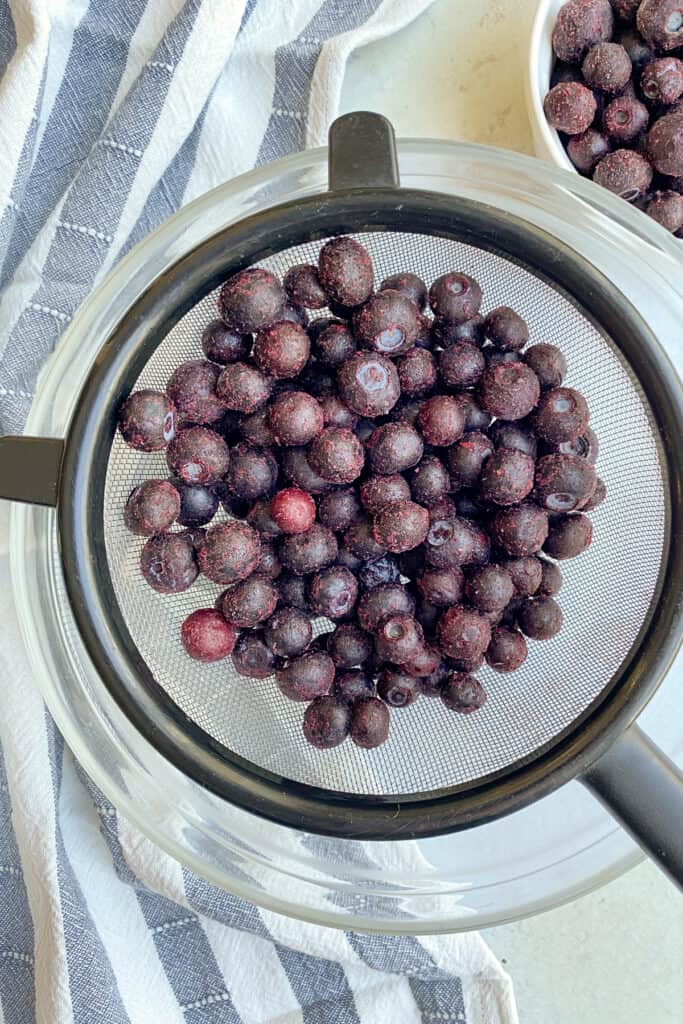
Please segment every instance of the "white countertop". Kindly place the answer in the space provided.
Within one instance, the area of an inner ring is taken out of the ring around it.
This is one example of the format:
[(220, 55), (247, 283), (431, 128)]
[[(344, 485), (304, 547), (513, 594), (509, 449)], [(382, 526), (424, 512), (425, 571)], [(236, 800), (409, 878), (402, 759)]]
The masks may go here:
[[(520, 923), (490, 930), (484, 935), (514, 978), (521, 1024), (676, 1024), (683, 1020), (683, 899), (651, 864), (644, 864), (617, 881), (568, 906)], [(343, 91), (341, 112), (357, 109), (373, 109), (389, 116), (399, 136), (438, 137), (483, 142), (533, 154), (532, 138), (524, 102), (524, 68), (536, 0), (436, 0), (431, 9), (406, 29), (389, 40), (366, 47), (351, 58)]]

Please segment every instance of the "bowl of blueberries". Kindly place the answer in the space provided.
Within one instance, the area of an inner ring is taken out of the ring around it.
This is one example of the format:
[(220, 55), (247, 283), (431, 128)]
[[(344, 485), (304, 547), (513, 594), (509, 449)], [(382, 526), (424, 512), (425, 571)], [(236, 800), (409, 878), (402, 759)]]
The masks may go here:
[(532, 33), (528, 80), (528, 94), (537, 153), (563, 168), (577, 171), (646, 213), (665, 230), (678, 236), (683, 228), (683, 3), (673, 0), (541, 0)]

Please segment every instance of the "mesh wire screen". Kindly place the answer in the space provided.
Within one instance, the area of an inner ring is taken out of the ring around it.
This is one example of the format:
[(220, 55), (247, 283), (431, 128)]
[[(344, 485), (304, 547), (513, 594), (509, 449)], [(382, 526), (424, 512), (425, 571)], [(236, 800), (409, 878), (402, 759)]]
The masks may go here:
[[(478, 673), (490, 696), (483, 710), (471, 717), (449, 713), (439, 701), (423, 698), (410, 707), (393, 712), (390, 741), (376, 751), (363, 751), (349, 741), (324, 754), (306, 745), (300, 728), (305, 705), (286, 701), (272, 679), (259, 682), (237, 676), (229, 661), (203, 666), (187, 658), (180, 643), (180, 624), (194, 608), (212, 606), (220, 588), (201, 577), (189, 591), (172, 597), (155, 594), (142, 579), (138, 566), (142, 542), (124, 528), (122, 510), (132, 488), (147, 478), (167, 476), (164, 454), (146, 455), (128, 450), (117, 436), (109, 458), (105, 497), (107, 553), (115, 592), (133, 639), (158, 682), (191, 719), (222, 744), (254, 763), (298, 782), (360, 794), (412, 794), (467, 783), (508, 767), (553, 740), (596, 700), (626, 657), (643, 623), (656, 585), (664, 543), (664, 490), (656, 435), (639, 386), (608, 340), (562, 294), (513, 262), (477, 248), (431, 236), (394, 233), (357, 235), (372, 253), (378, 281), (389, 274), (410, 268), (428, 282), (451, 268), (476, 276), (484, 290), (484, 310), (502, 304), (511, 305), (530, 322), (532, 341), (556, 343), (565, 353), (569, 364), (568, 384), (585, 392), (592, 411), (591, 424), (600, 438), (599, 472), (608, 485), (608, 501), (593, 516), (595, 538), (592, 548), (578, 560), (563, 565), (565, 582), (559, 597), (565, 616), (565, 629), (552, 642), (530, 643), (530, 655), (522, 670), (503, 676), (484, 668)], [(215, 294), (193, 308), (168, 335), (138, 379), (136, 387), (164, 388), (172, 370), (184, 360), (201, 357), (200, 337), (203, 326), (215, 316)], [(316, 261), (321, 242), (294, 247), (261, 263), (280, 274), (295, 262)], [(324, 620), (318, 622), (318, 632), (329, 626)]]

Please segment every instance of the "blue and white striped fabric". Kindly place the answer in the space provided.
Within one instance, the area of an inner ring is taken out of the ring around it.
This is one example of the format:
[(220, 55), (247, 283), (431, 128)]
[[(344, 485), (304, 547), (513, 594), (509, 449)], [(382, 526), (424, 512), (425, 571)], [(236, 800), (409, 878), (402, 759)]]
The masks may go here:
[[(0, 0), (0, 430), (20, 432), (34, 393), (38, 373), (83, 299), (120, 256), (181, 205), (239, 172), (323, 140), (337, 109), (346, 59), (355, 48), (406, 26), (430, 0), (59, 0)], [(0, 662), (3, 678), (0, 705), (0, 1024), (168, 1024), (329, 1022), (445, 1021), (489, 1024), (517, 1021), (509, 980), (478, 936), (391, 939), (342, 933), (289, 921), (233, 898), (186, 871), (131, 828), (82, 774), (42, 705), (22, 651), (7, 578), (7, 525), (5, 512), (0, 521)]]

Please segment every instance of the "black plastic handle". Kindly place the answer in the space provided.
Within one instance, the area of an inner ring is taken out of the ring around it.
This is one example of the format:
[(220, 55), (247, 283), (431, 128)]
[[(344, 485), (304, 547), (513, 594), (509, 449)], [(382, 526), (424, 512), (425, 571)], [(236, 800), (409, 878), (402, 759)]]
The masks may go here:
[(683, 890), (683, 774), (663, 752), (656, 747), (635, 724), (621, 736), (602, 758), (585, 773), (581, 780), (675, 883)]
[(394, 128), (383, 115), (371, 112), (360, 111), (344, 115), (336, 119), (329, 128), (329, 187), (333, 190), (376, 187), (385, 188), (398, 188), (400, 184)]
[(65, 442), (61, 439), (20, 436), (0, 436), (0, 498), (9, 500), (46, 506), (56, 506), (58, 500), (59, 484)]

